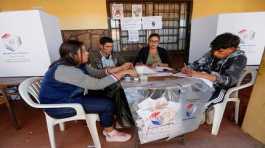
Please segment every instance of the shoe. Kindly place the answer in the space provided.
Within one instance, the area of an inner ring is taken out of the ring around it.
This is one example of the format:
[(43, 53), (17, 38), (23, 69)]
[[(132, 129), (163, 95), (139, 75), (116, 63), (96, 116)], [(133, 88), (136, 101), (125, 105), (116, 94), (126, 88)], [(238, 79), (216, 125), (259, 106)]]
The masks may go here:
[(123, 132), (120, 132), (114, 129), (113, 131), (112, 129), (112, 131), (108, 133), (104, 130), (103, 129), (103, 134), (106, 138), (106, 141), (109, 142), (124, 142), (128, 141), (131, 137), (131, 135)]
[(210, 125), (213, 123), (214, 113), (214, 108), (212, 107), (213, 108), (209, 108), (206, 112), (206, 122), (209, 126)]

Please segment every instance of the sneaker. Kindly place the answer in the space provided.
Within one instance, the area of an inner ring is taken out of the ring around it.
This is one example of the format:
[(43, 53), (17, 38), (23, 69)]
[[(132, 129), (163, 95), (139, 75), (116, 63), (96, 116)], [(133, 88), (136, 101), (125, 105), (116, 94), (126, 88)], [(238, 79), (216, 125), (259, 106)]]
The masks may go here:
[(212, 107), (213, 108), (209, 108), (206, 112), (206, 117), (207, 115), (206, 122), (209, 126), (210, 125), (213, 123), (214, 113), (214, 108)]
[(106, 138), (106, 141), (111, 142), (124, 142), (128, 141), (131, 137), (131, 135), (123, 132), (120, 132), (114, 129), (112, 132), (108, 133), (104, 130), (103, 129), (103, 134)]

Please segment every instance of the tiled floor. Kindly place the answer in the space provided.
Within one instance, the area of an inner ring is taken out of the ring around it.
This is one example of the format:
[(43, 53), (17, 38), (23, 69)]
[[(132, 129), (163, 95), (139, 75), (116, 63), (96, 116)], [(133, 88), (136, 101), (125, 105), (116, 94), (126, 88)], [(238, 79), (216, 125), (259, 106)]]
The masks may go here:
[[(212, 136), (210, 133), (210, 127), (206, 125), (201, 126), (198, 130), (185, 135), (185, 144), (180, 143), (177, 138), (166, 142), (164, 141), (156, 142), (140, 145), (136, 131), (133, 129), (127, 129), (126, 131), (133, 134), (133, 138), (129, 142), (123, 143), (106, 143), (104, 137), (100, 133), (101, 142), (103, 148), (162, 148), (160, 147), (167, 148), (237, 148), (265, 148), (265, 146), (259, 142), (242, 132), (240, 128), (232, 122), (226, 119), (224, 119), (221, 125), (221, 128), (218, 136)], [(22, 128), (19, 130), (15, 130), (12, 126), (5, 106), (0, 106), (0, 148), (46, 148), (50, 147), (49, 144), (45, 120), (43, 115), (41, 111), (36, 109), (31, 108), (27, 106), (22, 102), (16, 102), (15, 104), (17, 116), (19, 121)], [(83, 122), (80, 121), (76, 122), (71, 122), (66, 124), (66, 128), (64, 132), (60, 132), (58, 128), (56, 128), (56, 143), (58, 148), (85, 148), (92, 143), (88, 130)]]

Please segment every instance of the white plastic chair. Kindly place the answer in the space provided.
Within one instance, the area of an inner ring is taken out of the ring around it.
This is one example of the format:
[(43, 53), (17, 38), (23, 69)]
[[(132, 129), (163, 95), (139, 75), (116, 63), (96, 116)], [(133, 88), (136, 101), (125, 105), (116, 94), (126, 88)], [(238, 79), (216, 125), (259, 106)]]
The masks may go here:
[[(224, 97), (224, 99), (222, 103), (215, 104), (213, 107), (214, 107), (214, 112), (212, 129), (211, 134), (213, 135), (217, 135), (219, 131), (219, 129), (223, 116), (227, 103), (230, 102), (230, 101), (235, 103), (235, 114), (234, 118), (237, 125), (238, 121), (239, 109), (240, 102), (240, 99), (238, 95), (238, 91), (245, 88), (252, 86), (255, 82), (256, 74), (256, 70), (244, 70), (236, 86), (229, 89), (227, 91)], [(243, 80), (249, 75), (251, 75), (251, 78), (249, 82), (245, 83), (242, 84)]]
[[(45, 109), (46, 108), (72, 108), (76, 111), (76, 115), (69, 117), (61, 119), (56, 119), (51, 117), (47, 114), (44, 112), (46, 119), (47, 126), (49, 138), (51, 146), (51, 148), (56, 148), (56, 145), (54, 131), (54, 126), (59, 123), (60, 130), (64, 132), (64, 122), (76, 120), (85, 120), (89, 129), (91, 135), (95, 146), (97, 148), (101, 148), (101, 146), (98, 134), (96, 125), (96, 121), (100, 119), (99, 118), (97, 114), (86, 114), (81, 104), (76, 103), (62, 104), (41, 104), (40, 105), (38, 96), (40, 87), (40, 83), (41, 79), (40, 77), (34, 77), (24, 80), (19, 86), (19, 92), (22, 98), (26, 103), (32, 107), (37, 108)], [(31, 100), (33, 96), (36, 101)]]

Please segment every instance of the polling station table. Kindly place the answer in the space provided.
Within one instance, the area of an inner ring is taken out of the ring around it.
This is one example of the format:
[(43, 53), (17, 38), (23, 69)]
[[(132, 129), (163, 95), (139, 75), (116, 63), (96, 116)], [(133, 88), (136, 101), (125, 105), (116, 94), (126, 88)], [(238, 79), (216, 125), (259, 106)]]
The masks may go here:
[(205, 109), (205, 105), (211, 96), (214, 90), (214, 88), (210, 86), (202, 80), (193, 78), (185, 78), (174, 76), (148, 76), (147, 80), (143, 81), (139, 80), (135, 81), (134, 80), (128, 81), (122, 81), (122, 86), (126, 95), (129, 106), (131, 112), (137, 128), (140, 141), (141, 145), (142, 144), (165, 138), (169, 138), (168, 139), (188, 133), (198, 129), (200, 123), (201, 115)]

